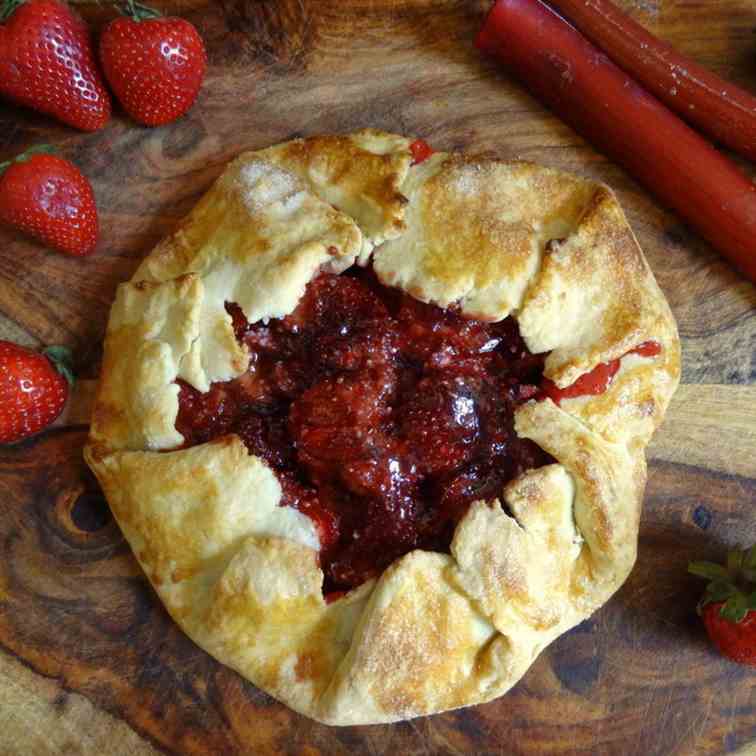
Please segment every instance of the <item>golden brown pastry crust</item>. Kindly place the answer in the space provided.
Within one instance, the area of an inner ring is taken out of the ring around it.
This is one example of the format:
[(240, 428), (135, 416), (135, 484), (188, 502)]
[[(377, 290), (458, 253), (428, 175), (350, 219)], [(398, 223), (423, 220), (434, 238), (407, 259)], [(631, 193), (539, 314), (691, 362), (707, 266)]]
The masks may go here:
[(589, 182), (563, 173), (520, 161), (509, 162), (438, 153), (412, 170), (402, 188), (409, 200), (406, 232), (384, 245), (375, 253), (374, 268), (384, 283), (402, 288), (423, 301), (431, 301), (443, 307), (458, 303), (465, 314), (480, 319), (498, 321), (519, 308), (530, 283), (540, 267), (544, 246), (549, 240), (568, 235), (576, 226), (596, 187)]
[[(600, 607), (623, 582), (634, 562), (645, 471), (644, 448), (663, 415), (679, 379), (679, 343), (673, 318), (611, 191), (602, 185), (526, 163), (437, 154), (419, 166), (410, 167), (409, 139), (365, 130), (349, 136), (298, 140), (237, 158), (174, 234), (160, 244), (119, 291), (108, 328), (102, 379), (86, 455), (137, 558), (172, 616), (201, 647), (294, 709), (323, 722), (342, 725), (394, 721), (493, 699), (510, 688), (549, 642)], [(186, 450), (170, 451), (183, 441), (175, 429), (178, 376), (200, 389), (244, 372), (249, 357), (235, 340), (224, 302), (237, 301), (251, 322), (292, 312), (308, 281), (323, 268), (339, 272), (374, 249), (374, 267), (382, 280), (443, 306), (458, 302), (467, 315), (497, 320), (513, 313), (531, 352), (549, 351), (545, 374), (563, 387), (601, 362), (623, 358), (615, 380), (602, 396), (526, 403), (516, 411), (516, 433), (536, 442), (559, 462), (514, 479), (500, 495), (512, 516), (496, 500), (475, 502), (457, 526), (449, 555), (415, 551), (394, 562), (381, 576), (328, 605), (322, 598), (317, 533), (307, 516), (279, 504), (281, 493), (276, 476), (233, 435)], [(651, 358), (626, 353), (649, 339), (660, 343), (662, 352)]]

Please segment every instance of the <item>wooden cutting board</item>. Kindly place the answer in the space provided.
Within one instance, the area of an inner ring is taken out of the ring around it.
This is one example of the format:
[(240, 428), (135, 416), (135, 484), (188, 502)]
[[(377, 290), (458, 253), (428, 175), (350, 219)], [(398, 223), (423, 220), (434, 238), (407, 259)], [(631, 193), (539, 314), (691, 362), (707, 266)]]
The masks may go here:
[[(481, 151), (534, 160), (608, 182), (615, 188), (678, 320), (683, 344), (683, 383), (653, 444), (637, 566), (629, 580), (607, 606), (548, 648), (509, 695), (487, 705), (397, 725), (336, 729), (324, 727), (294, 714), (205, 655), (175, 628), (141, 573), (80, 457), (86, 430), (75, 408), (60, 428), (0, 453), (0, 753), (352, 754), (357, 753), (438, 754), (483, 753), (697, 754), (750, 751), (756, 740), (756, 674), (717, 658), (708, 645), (694, 609), (701, 586), (685, 572), (691, 558), (720, 557), (728, 547), (756, 542), (756, 289), (740, 279), (676, 218), (539, 105), (497, 66), (480, 58), (471, 45), (484, 3), (458, 0), (185, 0), (157, 4), (196, 23), (209, 46), (210, 69), (198, 103), (184, 119), (161, 129), (141, 129), (118, 114), (103, 131), (86, 136), (24, 110), (0, 104), (0, 160), (42, 141), (54, 142), (92, 180), (101, 213), (102, 239), (97, 256), (81, 261), (55, 255), (6, 231), (0, 231), (0, 330), (20, 342), (68, 344), (75, 348), (82, 375), (94, 377), (106, 318), (116, 284), (128, 278), (145, 252), (174, 227), (236, 152), (303, 135), (369, 126), (425, 137), (438, 149)], [(624, 5), (642, 23), (715, 71), (756, 91), (756, 7), (751, 0), (626, 0)], [(114, 14), (107, 7), (81, 6), (97, 28)]]

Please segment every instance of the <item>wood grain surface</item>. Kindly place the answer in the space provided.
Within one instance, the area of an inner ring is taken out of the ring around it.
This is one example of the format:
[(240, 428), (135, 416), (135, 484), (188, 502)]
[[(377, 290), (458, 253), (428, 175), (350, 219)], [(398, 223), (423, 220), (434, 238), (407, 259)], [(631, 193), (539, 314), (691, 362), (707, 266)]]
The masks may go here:
[[(727, 547), (756, 542), (756, 293), (677, 219), (536, 102), (492, 62), (481, 60), (471, 45), (485, 3), (452, 0), (186, 0), (155, 4), (195, 22), (207, 43), (211, 66), (198, 102), (186, 117), (161, 129), (140, 128), (119, 113), (100, 133), (84, 135), (25, 110), (0, 103), (0, 160), (42, 141), (55, 143), (92, 181), (100, 210), (102, 238), (96, 258), (78, 260), (56, 255), (5, 230), (0, 231), (0, 334), (29, 344), (64, 343), (74, 346), (82, 375), (95, 377), (106, 317), (117, 283), (129, 277), (146, 251), (176, 224), (236, 153), (301, 135), (371, 126), (425, 137), (440, 150), (462, 149), (530, 159), (609, 182), (616, 189), (679, 323), (683, 346), (683, 383), (649, 452), (650, 467), (637, 566), (626, 584), (603, 609), (548, 648), (509, 695), (487, 705), (397, 725), (336, 729), (321, 726), (291, 712), (210, 658), (177, 631), (141, 573), (80, 456), (86, 430), (81, 409), (73, 408), (53, 430), (27, 443), (0, 449), (0, 754), (327, 754), (713, 754), (752, 751), (756, 738), (756, 675), (717, 657), (708, 645), (694, 609), (701, 585), (685, 571), (691, 558), (721, 557)], [(713, 70), (756, 91), (756, 5), (750, 0), (626, 0), (623, 5), (641, 22)], [(97, 29), (114, 15), (109, 7), (83, 4), (81, 10)]]

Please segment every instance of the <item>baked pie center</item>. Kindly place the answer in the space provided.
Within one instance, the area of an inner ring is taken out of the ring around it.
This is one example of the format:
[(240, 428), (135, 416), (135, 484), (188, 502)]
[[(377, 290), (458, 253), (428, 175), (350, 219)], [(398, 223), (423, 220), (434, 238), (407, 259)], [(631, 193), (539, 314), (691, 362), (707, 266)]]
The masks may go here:
[(238, 306), (227, 304), (238, 340), (250, 349), (249, 371), (235, 380), (214, 384), (204, 395), (181, 381), (177, 427), (189, 447), (232, 432), (242, 438), (250, 452), (266, 460), (281, 481), (284, 503), (312, 517), (319, 530), (326, 593), (356, 587), (400, 556), (416, 548), (447, 552), (455, 526), (472, 501), (500, 496), (505, 484), (524, 471), (554, 461), (533, 442), (516, 437), (512, 416), (518, 404), (536, 395), (542, 378), (543, 356), (529, 354), (512, 317), (495, 324), (466, 319), (456, 311), (425, 304), (379, 283), (371, 271), (354, 268), (342, 275), (322, 274), (310, 283), (296, 310), (284, 319), (249, 325)]

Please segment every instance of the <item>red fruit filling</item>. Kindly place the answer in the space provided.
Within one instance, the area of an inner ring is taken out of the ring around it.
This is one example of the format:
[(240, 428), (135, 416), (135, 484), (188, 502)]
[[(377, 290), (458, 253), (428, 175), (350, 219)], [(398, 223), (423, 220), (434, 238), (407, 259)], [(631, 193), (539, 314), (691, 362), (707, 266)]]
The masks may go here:
[[(562, 400), (589, 395), (598, 395), (604, 393), (613, 380), (620, 367), (620, 359), (616, 359), (606, 363), (600, 363), (592, 370), (581, 376), (572, 384), (564, 388), (560, 388), (552, 381), (548, 379), (543, 380), (542, 390), (538, 397), (549, 398), (558, 406)], [(626, 353), (647, 357), (657, 356), (661, 351), (661, 345), (653, 340), (643, 343)]]
[(417, 139), (410, 144), (410, 151), (412, 155), (412, 164), (415, 165), (421, 163), (432, 155), (434, 151), (426, 141), (421, 139)]
[(379, 283), (371, 270), (352, 269), (342, 276), (323, 274), (312, 281), (295, 311), (284, 319), (250, 325), (236, 304), (227, 304), (238, 340), (250, 349), (249, 371), (236, 380), (215, 384), (204, 395), (181, 381), (177, 425), (188, 447), (228, 433), (238, 433), (251, 453), (263, 458), (278, 475), (283, 491), (283, 504), (295, 507), (312, 518), (319, 529), (326, 595), (356, 587), (413, 548), (447, 551), (455, 526), (472, 501), (500, 496), (505, 484), (524, 471), (554, 461), (533, 442), (517, 437), (512, 426), (515, 407), (540, 393), (544, 355), (530, 355), (512, 318), (493, 324), (463, 318), (458, 311), (425, 304)]

